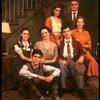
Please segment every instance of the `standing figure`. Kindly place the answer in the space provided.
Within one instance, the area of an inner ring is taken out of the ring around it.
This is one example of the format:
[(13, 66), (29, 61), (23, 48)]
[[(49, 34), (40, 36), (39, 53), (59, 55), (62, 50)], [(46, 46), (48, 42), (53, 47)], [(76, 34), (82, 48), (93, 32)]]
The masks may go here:
[(99, 66), (94, 58), (90, 53), (89, 51), (91, 50), (91, 39), (90, 35), (88, 31), (84, 29), (85, 20), (83, 16), (79, 16), (76, 20), (76, 25), (77, 27), (76, 28), (72, 30), (72, 36), (81, 43), (82, 46), (87, 55), (86, 56), (87, 58), (90, 62), (87, 69), (87, 76), (98, 76), (99, 74)]
[(76, 82), (78, 87), (78, 91), (79, 95), (82, 99), (87, 100), (87, 96), (85, 95), (84, 88), (84, 76), (83, 74), (79, 74), (76, 69), (76, 62), (80, 64), (84, 63), (85, 54), (86, 54), (83, 50), (83, 49), (80, 43), (76, 40), (72, 38), (71, 33), (69, 26), (63, 26), (62, 29), (63, 34), (64, 38), (59, 47), (59, 52), (60, 54), (59, 61), (61, 72), (60, 82), (61, 86), (60, 84), (62, 92), (63, 93), (66, 89), (66, 79), (68, 75), (68, 74), (72, 74), (74, 79), (75, 79)]
[(23, 28), (21, 31), (21, 35), (20, 40), (16, 43), (15, 43), (13, 47), (14, 47), (14, 51), (16, 52), (16, 58), (15, 58), (13, 63), (12, 61), (12, 64), (9, 75), (9, 79), (11, 80), (11, 88), (19, 88), (19, 73), (18, 75), (20, 68), (21, 70), (22, 65), (28, 63), (26, 62), (31, 62), (32, 61), (30, 57), (31, 57), (31, 54), (32, 44), (29, 39), (30, 37), (30, 30), (26, 28)]
[(60, 13), (61, 15), (62, 8), (60, 4), (55, 4), (57, 5), (53, 5), (55, 6), (53, 7), (51, 12), (51, 16), (49, 17), (45, 20), (45, 26), (49, 27), (51, 29), (52, 33), (50, 36), (51, 41), (55, 42), (58, 46), (59, 46), (61, 39), (62, 41), (61, 29), (62, 23), (62, 19), (60, 17)]
[(70, 3), (70, 12), (67, 12), (64, 19), (67, 24), (69, 24), (69, 25), (71, 29), (75, 28), (75, 24), (76, 18), (80, 15), (84, 16), (83, 15), (81, 11), (80, 13), (79, 6), (79, 1), (77, 0), (71, 0)]

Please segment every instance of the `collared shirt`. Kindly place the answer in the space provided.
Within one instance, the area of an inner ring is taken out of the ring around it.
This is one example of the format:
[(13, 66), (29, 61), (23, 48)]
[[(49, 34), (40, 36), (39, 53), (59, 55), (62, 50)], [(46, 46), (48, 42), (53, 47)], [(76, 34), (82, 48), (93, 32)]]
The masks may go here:
[(74, 18), (74, 12), (75, 14), (75, 19), (77, 17), (78, 11), (72, 11), (72, 21)]
[[(15, 44), (14, 46), (15, 50), (18, 54), (22, 53), (22, 48), (17, 45), (19, 44)], [(23, 43), (23, 49), (27, 51), (30, 51), (29, 44), (28, 42), (26, 43), (23, 42), (22, 45)], [(21, 42), (19, 41), (18, 41), (19, 43)]]
[[(22, 76), (23, 76), (29, 79), (36, 78), (38, 77), (38, 74), (33, 73), (28, 70), (28, 66), (27, 65), (23, 65), (23, 66), (19, 72), (19, 75)], [(55, 71), (51, 74), (55, 76), (59, 76), (60, 74), (60, 69), (54, 67), (49, 65), (43, 65), (43, 70), (46, 72), (54, 70)]]
[(66, 40), (65, 38), (64, 41), (64, 47), (63, 52), (63, 56), (65, 59), (68, 55), (67, 48), (68, 43), (66, 42), (69, 42), (70, 49), (71, 53), (71, 58), (75, 57), (74, 56), (73, 52), (74, 52), (72, 44), (72, 39), (70, 39), (70, 42)]

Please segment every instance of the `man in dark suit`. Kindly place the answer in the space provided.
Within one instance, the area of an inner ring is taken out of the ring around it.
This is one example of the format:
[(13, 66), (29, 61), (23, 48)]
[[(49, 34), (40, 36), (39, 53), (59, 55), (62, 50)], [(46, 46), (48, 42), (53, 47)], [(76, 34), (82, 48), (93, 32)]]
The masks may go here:
[[(60, 77), (61, 88), (62, 90), (66, 90), (66, 84), (65, 82), (67, 77), (70, 71), (72, 73), (73, 77), (74, 78), (76, 82), (78, 87), (78, 91), (79, 95), (82, 99), (87, 100), (87, 98), (84, 92), (84, 86), (83, 88), (84, 84), (84, 75), (79, 75), (81, 74), (77, 73), (75, 66), (76, 62), (80, 63), (81, 64), (83, 63), (85, 56), (85, 52), (84, 52), (82, 47), (80, 43), (72, 38), (71, 33), (69, 26), (64, 26), (63, 28), (62, 26), (62, 31), (64, 38), (62, 42), (61, 40), (61, 43), (59, 47), (59, 55), (60, 53), (59, 57), (60, 55), (59, 60), (59, 62), (61, 70), (61, 79)], [(69, 52), (68, 49), (69, 48), (70, 48)], [(68, 46), (69, 44), (69, 47)]]
[(70, 3), (70, 12), (66, 13), (66, 14), (64, 19), (66, 24), (67, 22), (72, 30), (73, 29), (75, 28), (75, 23), (77, 16), (82, 15), (83, 16), (85, 15), (81, 14), (81, 12), (79, 10), (79, 1), (77, 0), (71, 0)]

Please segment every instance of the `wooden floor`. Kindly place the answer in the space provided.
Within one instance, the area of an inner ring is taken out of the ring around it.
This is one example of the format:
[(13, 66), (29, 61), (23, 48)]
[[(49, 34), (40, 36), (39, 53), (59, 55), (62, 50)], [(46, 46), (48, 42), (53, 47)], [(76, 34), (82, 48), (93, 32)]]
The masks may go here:
[[(89, 86), (85, 86), (85, 92), (88, 98), (88, 100), (99, 100), (99, 78), (97, 77), (92, 77), (91, 79), (90, 77)], [(11, 90), (9, 91), (2, 91), (2, 100), (36, 100), (34, 99), (25, 99), (21, 96), (18, 94), (18, 90)], [(59, 100), (81, 100), (83, 99), (79, 98), (77, 93), (73, 92), (71, 93), (65, 93), (61, 99)], [(46, 97), (46, 100), (53, 100), (49, 97)]]

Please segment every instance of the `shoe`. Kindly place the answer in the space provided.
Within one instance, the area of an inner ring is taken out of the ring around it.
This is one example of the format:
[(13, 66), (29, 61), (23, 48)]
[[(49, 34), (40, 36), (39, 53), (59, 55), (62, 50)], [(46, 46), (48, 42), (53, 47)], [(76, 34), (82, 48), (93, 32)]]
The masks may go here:
[(59, 96), (57, 95), (53, 95), (52, 100), (60, 100)]
[(59, 91), (59, 93), (60, 99), (62, 97), (65, 92), (66, 94), (66, 89), (61, 88)]
[(88, 99), (83, 89), (79, 89), (79, 97), (83, 99), (84, 100), (88, 100)]

